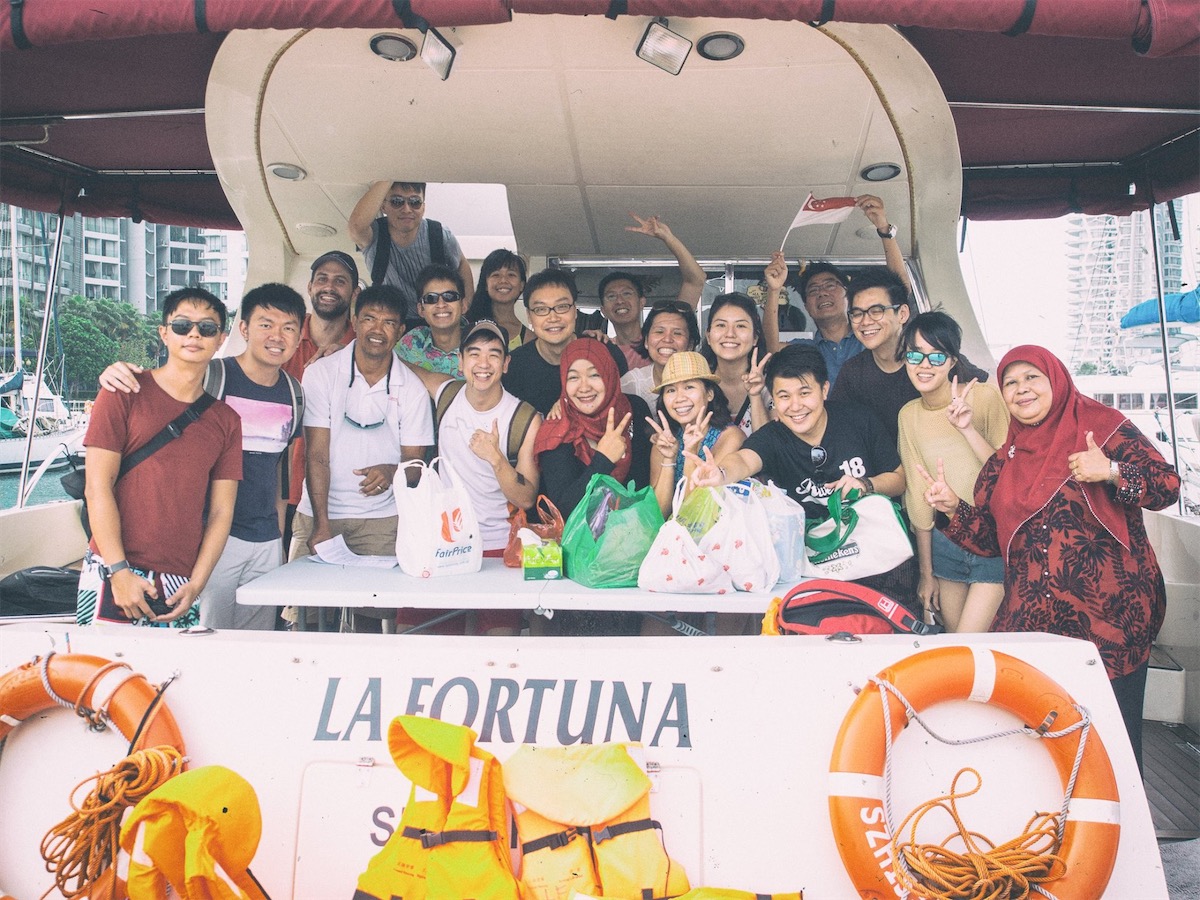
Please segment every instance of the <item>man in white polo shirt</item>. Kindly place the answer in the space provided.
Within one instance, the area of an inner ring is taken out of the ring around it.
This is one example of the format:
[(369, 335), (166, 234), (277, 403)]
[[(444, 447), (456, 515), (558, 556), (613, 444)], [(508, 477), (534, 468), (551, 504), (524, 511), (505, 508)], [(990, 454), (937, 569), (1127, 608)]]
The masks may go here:
[[(306, 461), (305, 486), (293, 525), (292, 560), (312, 552), (316, 544), (340, 534), (353, 552), (365, 555), (393, 555), (398, 524), (391, 482), (400, 462), (423, 458), (434, 439), (430, 404), (421, 384), (392, 350), (404, 330), (404, 297), (391, 286), (374, 286), (360, 292), (351, 322), (356, 339), (339, 352), (313, 362), (304, 373)], [(382, 612), (355, 617), (356, 629), (379, 631), (377, 619), (391, 614)]]

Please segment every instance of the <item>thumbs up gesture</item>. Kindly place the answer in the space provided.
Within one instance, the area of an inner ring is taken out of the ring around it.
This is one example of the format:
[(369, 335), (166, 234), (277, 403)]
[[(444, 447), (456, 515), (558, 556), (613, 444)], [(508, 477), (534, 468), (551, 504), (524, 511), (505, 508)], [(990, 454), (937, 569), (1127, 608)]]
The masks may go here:
[(469, 440), (469, 447), (478, 457), (490, 464), (494, 465), (503, 458), (500, 448), (500, 439), (497, 419), (493, 419), (490, 430), (476, 429)]
[(1082, 451), (1073, 453), (1068, 456), (1068, 461), (1072, 476), (1077, 482), (1086, 483), (1103, 482), (1109, 480), (1111, 472), (1111, 462), (1094, 440), (1094, 432), (1088, 431), (1085, 435), (1086, 449)]

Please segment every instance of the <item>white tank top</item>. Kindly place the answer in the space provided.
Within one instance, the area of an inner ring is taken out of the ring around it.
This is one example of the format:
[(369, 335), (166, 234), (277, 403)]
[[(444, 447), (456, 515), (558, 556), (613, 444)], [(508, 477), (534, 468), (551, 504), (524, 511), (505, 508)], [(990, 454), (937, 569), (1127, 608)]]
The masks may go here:
[[(470, 448), (470, 439), (476, 429), (490, 431), (493, 420), (498, 423), (500, 453), (506, 456), (511, 423), (520, 402), (517, 397), (504, 390), (498, 405), (485, 411), (476, 411), (468, 401), (465, 387), (460, 389), (445, 412), (438, 430), (438, 454), (448, 460), (470, 495), (481, 530), (485, 550), (503, 549), (507, 543), (509, 531), (507, 502), (490, 464), (476, 455)], [(452, 383), (448, 380), (439, 388), (438, 396)]]

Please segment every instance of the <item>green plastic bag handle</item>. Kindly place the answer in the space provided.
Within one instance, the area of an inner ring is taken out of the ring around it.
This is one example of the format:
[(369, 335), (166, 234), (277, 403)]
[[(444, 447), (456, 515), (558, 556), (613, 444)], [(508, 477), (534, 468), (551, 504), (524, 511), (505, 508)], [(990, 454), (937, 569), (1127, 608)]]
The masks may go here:
[[(840, 491), (836, 491), (828, 498), (827, 502), (830, 512), (830, 520), (835, 523), (834, 527), (829, 533), (822, 535), (813, 534), (811, 530), (806, 530), (805, 539), (805, 546), (813, 555), (809, 558), (816, 563), (824, 562), (825, 558), (842, 547), (849, 538), (858, 523), (858, 513), (852, 506), (859, 498), (861, 492), (856, 488), (848, 492), (844, 507)], [(826, 523), (816, 523), (815, 527)]]

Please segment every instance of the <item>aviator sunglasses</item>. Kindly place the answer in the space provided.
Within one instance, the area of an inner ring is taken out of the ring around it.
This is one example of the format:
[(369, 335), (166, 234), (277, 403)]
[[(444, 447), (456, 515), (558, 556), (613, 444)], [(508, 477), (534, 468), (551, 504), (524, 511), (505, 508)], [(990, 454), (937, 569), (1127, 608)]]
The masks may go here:
[(210, 320), (193, 321), (186, 318), (177, 318), (169, 321), (168, 326), (174, 334), (182, 336), (188, 335), (196, 327), (203, 338), (210, 338), (216, 336), (221, 330), (218, 324)]
[(388, 197), (386, 202), (394, 209), (400, 209), (406, 204), (413, 209), (418, 209), (423, 205), (424, 201), (422, 197), (415, 195), (405, 197), (403, 196), (394, 196)]
[(948, 361), (948, 355), (943, 352), (936, 351), (926, 354), (916, 350), (907, 350), (904, 356), (907, 363), (914, 366), (918, 366), (927, 358), (931, 366), (936, 367), (941, 367)]

